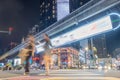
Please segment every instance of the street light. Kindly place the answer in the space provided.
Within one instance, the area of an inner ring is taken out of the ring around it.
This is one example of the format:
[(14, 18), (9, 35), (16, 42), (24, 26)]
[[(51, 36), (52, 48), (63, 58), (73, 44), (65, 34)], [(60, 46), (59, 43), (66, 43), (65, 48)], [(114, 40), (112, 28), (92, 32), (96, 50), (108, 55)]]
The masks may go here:
[(88, 47), (86, 47), (85, 50), (88, 51)]
[(109, 62), (111, 67), (109, 68), (112, 68), (112, 58), (110, 54), (108, 54)]
[(87, 64), (87, 55), (88, 47), (86, 47), (85, 50), (85, 64)]

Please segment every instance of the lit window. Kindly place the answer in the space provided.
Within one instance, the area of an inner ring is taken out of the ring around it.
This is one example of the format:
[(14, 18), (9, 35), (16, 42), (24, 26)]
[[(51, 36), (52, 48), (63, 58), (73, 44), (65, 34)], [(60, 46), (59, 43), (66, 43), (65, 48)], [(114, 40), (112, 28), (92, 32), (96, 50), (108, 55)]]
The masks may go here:
[(56, 2), (53, 0), (53, 4)]
[(53, 15), (53, 18), (55, 18), (55, 15)]
[(55, 10), (53, 10), (53, 15), (55, 12)]
[(49, 10), (46, 9), (45, 11), (47, 12)]
[(53, 9), (55, 9), (55, 6), (53, 6)]
[(48, 3), (48, 6), (50, 6), (50, 3)]
[(46, 4), (44, 3), (43, 1), (42, 5)]
[(80, 5), (83, 5), (83, 2), (80, 2)]
[(48, 19), (50, 19), (50, 16), (48, 16)]

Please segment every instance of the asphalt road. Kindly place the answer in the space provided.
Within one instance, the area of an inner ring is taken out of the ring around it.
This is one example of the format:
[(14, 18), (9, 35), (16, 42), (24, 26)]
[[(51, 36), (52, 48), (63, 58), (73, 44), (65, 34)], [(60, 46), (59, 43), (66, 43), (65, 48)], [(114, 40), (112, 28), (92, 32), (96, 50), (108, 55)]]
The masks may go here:
[(49, 76), (45, 76), (44, 71), (42, 70), (31, 70), (30, 75), (26, 76), (23, 76), (24, 71), (23, 70), (17, 71), (0, 71), (0, 80), (120, 80), (120, 71), (114, 70), (79, 70), (75, 69), (77, 70), (73, 69), (75, 70), (52, 70), (51, 69), (50, 74)]

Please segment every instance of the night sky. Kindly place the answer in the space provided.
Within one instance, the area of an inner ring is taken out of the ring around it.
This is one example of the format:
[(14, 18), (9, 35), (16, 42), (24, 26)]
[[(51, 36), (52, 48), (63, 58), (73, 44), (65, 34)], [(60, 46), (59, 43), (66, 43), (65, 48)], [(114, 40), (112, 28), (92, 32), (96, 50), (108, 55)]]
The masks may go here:
[(19, 43), (21, 42), (21, 39), (22, 37), (27, 35), (29, 29), (33, 27), (35, 24), (39, 23), (40, 19), (39, 21), (39, 13), (40, 15), (39, 8), (40, 4), (39, 0), (0, 0), (0, 30), (6, 30), (4, 31), (8, 30), (9, 27), (13, 27), (14, 29), (11, 35), (0, 33), (0, 49), (2, 49), (6, 48), (11, 41)]
[(109, 55), (110, 54), (112, 54), (115, 49), (120, 48), (120, 28), (114, 31), (111, 31), (107, 33), (106, 34), (106, 42)]

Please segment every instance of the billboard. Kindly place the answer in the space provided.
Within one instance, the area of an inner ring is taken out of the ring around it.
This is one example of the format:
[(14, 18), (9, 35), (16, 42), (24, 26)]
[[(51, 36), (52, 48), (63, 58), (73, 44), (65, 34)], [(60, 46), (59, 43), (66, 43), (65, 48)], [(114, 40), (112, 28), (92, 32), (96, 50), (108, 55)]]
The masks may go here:
[(76, 29), (70, 31), (66, 33), (51, 40), (53, 45), (55, 46), (59, 46), (65, 44), (69, 42), (76, 41), (82, 39), (83, 39), (96, 35), (104, 32), (112, 29), (112, 25), (111, 21), (110, 16), (105, 16), (107, 17), (104, 17), (95, 21), (85, 25), (81, 26)]
[[(52, 39), (51, 38), (52, 45), (57, 47), (58, 46), (59, 46), (69, 43), (83, 39), (96, 35), (102, 33), (113, 29), (111, 21), (110, 16), (106, 16), (104, 17), (99, 19), (85, 25), (81, 26), (79, 26), (79, 27), (64, 34), (59, 36)], [(39, 52), (41, 50), (39, 47)]]

